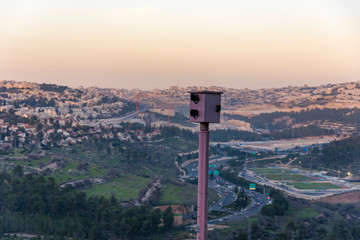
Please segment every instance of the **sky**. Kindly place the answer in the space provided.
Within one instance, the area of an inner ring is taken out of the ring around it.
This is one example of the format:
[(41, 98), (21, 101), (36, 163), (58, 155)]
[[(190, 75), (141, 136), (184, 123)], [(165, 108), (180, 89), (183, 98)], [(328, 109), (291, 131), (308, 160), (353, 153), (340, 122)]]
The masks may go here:
[(111, 88), (143, 89), (164, 88), (171, 86), (215, 86), (252, 89), (309, 85), (313, 86), (331, 83), (360, 81), (360, 0), (235, 0), (216, 1), (190, 0), (173, 1), (165, 0), (25, 0), (0, 0), (0, 80), (11, 80), (44, 83), (54, 83), (74, 87), (83, 86), (87, 87), (92, 86)]

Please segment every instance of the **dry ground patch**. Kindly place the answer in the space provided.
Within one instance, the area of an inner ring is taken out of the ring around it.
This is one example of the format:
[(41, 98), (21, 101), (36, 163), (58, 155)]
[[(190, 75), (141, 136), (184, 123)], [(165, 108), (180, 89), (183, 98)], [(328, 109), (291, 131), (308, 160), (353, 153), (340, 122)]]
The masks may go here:
[(357, 192), (353, 192), (336, 195), (332, 196), (317, 200), (314, 202), (323, 202), (335, 204), (340, 203), (356, 203), (360, 202), (360, 193), (358, 190)]

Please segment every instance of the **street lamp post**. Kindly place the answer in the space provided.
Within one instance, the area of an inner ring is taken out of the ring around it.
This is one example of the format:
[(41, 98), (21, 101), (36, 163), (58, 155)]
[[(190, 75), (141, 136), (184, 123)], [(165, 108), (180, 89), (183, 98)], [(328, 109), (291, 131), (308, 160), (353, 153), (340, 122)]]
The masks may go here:
[(222, 92), (202, 91), (194, 91), (190, 93), (190, 121), (193, 122), (200, 123), (199, 142), (199, 155), (198, 178), (198, 195), (197, 202), (198, 200), (197, 215), (197, 235), (196, 240), (207, 240), (207, 227), (208, 205), (208, 181), (209, 159), (209, 123), (220, 123), (220, 114), (221, 108), (220, 101)]

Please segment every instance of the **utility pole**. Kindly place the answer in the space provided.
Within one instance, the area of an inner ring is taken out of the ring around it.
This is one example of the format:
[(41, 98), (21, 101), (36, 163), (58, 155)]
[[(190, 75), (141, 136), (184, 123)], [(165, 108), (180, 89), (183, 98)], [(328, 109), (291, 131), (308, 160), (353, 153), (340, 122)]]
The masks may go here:
[(194, 91), (190, 93), (190, 121), (193, 122), (200, 123), (199, 142), (199, 156), (198, 179), (198, 191), (197, 224), (197, 235), (196, 240), (207, 240), (207, 228), (208, 206), (208, 182), (209, 160), (209, 123), (216, 123), (220, 122), (220, 114), (221, 108), (220, 101), (222, 92), (202, 91)]

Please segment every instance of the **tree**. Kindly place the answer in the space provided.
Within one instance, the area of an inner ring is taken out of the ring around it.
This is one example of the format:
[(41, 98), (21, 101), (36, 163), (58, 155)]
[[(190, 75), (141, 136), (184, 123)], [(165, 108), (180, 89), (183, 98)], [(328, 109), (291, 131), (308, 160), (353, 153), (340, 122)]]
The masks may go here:
[(171, 227), (173, 223), (174, 219), (174, 214), (173, 214), (171, 206), (169, 206), (163, 213), (164, 228), (167, 229)]
[(293, 238), (296, 234), (297, 229), (293, 221), (290, 221), (287, 225), (286, 230), (287, 228), (287, 235), (289, 239), (293, 239)]
[(306, 226), (305, 227), (304, 223), (301, 223), (298, 227), (298, 238), (301, 239), (306, 239), (307, 235), (308, 235), (307, 232), (308, 232)]
[(72, 120), (66, 120), (65, 123), (65, 128), (71, 128), (73, 124)]
[(36, 130), (39, 132), (43, 127), (43, 124), (39, 122), (36, 126)]
[(42, 141), (44, 136), (44, 133), (41, 131), (37, 133), (36, 138), (40, 141)]
[(152, 210), (150, 217), (150, 222), (153, 229), (156, 229), (157, 227), (161, 222), (161, 213), (160, 209), (156, 209)]
[(322, 239), (326, 239), (328, 234), (327, 230), (323, 227), (321, 227), (317, 229), (317, 234), (318, 238), (322, 240)]
[(213, 180), (214, 176), (214, 173), (212, 172), (210, 172), (209, 177), (210, 180)]
[(349, 232), (344, 222), (339, 222), (335, 224), (334, 224), (331, 235), (330, 234), (330, 239), (337, 240), (347, 240), (351, 239), (350, 233)]
[(17, 165), (13, 170), (13, 172), (12, 172), (15, 176), (20, 177), (22, 177), (24, 174), (23, 167), (21, 165)]
[(241, 230), (234, 238), (234, 240), (248, 240), (248, 234), (245, 230)]
[(258, 223), (258, 221), (257, 223), (256, 221), (252, 223), (251, 226), (251, 235), (252, 239), (259, 239), (261, 237), (260, 230)]

